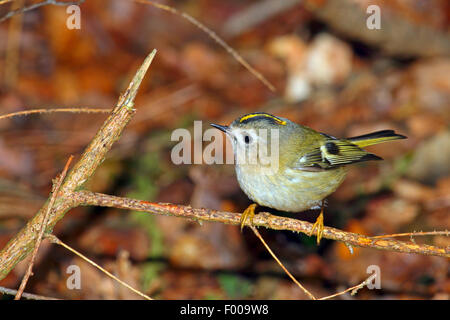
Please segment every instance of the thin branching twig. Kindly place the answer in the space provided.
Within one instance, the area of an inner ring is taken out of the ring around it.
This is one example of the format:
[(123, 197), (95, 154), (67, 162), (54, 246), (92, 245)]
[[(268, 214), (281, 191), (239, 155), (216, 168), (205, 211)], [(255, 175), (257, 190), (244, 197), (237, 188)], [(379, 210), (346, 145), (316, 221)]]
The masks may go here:
[(284, 271), (299, 288), (312, 300), (316, 300), (315, 296), (296, 280), (294, 276), (289, 272), (273, 252), (262, 237), (257, 229), (253, 226), (251, 226), (251, 228), (254, 233), (259, 239), (274, 259), (280, 266)]
[(133, 0), (136, 2), (150, 5), (157, 8), (171, 13), (181, 17), (185, 19), (204, 32), (209, 36), (217, 43), (222, 47), (230, 54), (243, 66), (258, 79), (267, 87), (272, 91), (276, 91), (275, 86), (263, 76), (260, 72), (255, 69), (237, 52), (220, 37), (213, 31), (200, 22), (189, 14), (180, 11), (170, 6), (158, 3), (153, 1), (147, 0)]
[(377, 275), (372, 275), (359, 284), (342, 291), (335, 294), (320, 298), (317, 300), (326, 300), (331, 299), (344, 294), (351, 291), (351, 294), (352, 296), (356, 294), (358, 290), (362, 289), (365, 286), (370, 283), (370, 281)]
[(296, 279), (287, 269), (277, 257), (255, 227), (251, 225), (251, 228), (254, 233), (260, 240), (263, 244), (267, 250), (283, 270), (291, 279), (310, 299), (315, 300), (324, 300), (331, 299), (344, 294), (351, 291), (351, 295), (356, 295), (357, 291), (361, 289), (371, 281), (376, 275), (372, 275), (359, 284), (337, 293), (317, 299), (315, 296), (302, 285)]
[[(22, 294), (22, 298), (24, 298), (34, 300), (61, 300), (56, 298), (39, 295), (32, 294), (23, 292)], [(17, 294), (18, 290), (7, 288), (0, 286), (0, 293), (9, 295), (14, 296)]]
[(78, 5), (82, 4), (85, 0), (73, 1), (63, 2), (65, 1), (48, 0), (46, 0), (41, 2), (33, 4), (29, 6), (20, 8), (15, 10), (12, 10), (5, 14), (4, 16), (0, 17), (0, 23), (14, 16), (15, 15), (27, 12), (38, 8), (47, 5), (65, 6), (74, 5)]
[(44, 234), (45, 230), (47, 226), (48, 220), (49, 215), (52, 209), (63, 181), (65, 179), (69, 166), (73, 159), (73, 156), (70, 156), (61, 174), (54, 184), (52, 190), (52, 195), (46, 212), (41, 223), (39, 232), (31, 258), (31, 259), (26, 272), (22, 280), (21, 284), (15, 297), (15, 300), (20, 300), (21, 297), (26, 285), (28, 280), (32, 273), (32, 268)]
[(22, 116), (25, 116), (33, 114), (38, 114), (61, 113), (110, 113), (111, 111), (110, 109), (92, 108), (55, 108), (51, 109), (34, 109), (15, 112), (2, 115), (0, 115), (0, 120), (5, 119)]
[(47, 237), (51, 242), (60, 245), (73, 253), (100, 270), (105, 274), (137, 294), (148, 300), (153, 300), (152, 298), (148, 296), (136, 289), (129, 285), (112, 274), (105, 269), (82, 254), (63, 242), (55, 236), (51, 234), (50, 233)]
[[(244, 67), (272, 91), (276, 91), (274, 85), (268, 80), (260, 72), (255, 69), (237, 52), (213, 31), (196, 19), (188, 14), (180, 11), (170, 6), (147, 0), (134, 0), (135, 2), (146, 4), (171, 13), (181, 17), (185, 19), (204, 32), (236, 59)], [(46, 0), (41, 2), (33, 4), (29, 6), (10, 11), (0, 18), (0, 23), (18, 14), (33, 10), (46, 5), (56, 5), (60, 6), (77, 5), (81, 4), (86, 0), (73, 1), (63, 2), (65, 1), (50, 0)], [(0, 1), (0, 4), (9, 2), (8, 0)]]
[(424, 231), (416, 232), (400, 233), (394, 234), (382, 235), (370, 237), (373, 239), (382, 239), (398, 237), (405, 237), (424, 236), (435, 236), (439, 235), (448, 236), (450, 235), (450, 231), (446, 230), (444, 231), (432, 231), (422, 232)]

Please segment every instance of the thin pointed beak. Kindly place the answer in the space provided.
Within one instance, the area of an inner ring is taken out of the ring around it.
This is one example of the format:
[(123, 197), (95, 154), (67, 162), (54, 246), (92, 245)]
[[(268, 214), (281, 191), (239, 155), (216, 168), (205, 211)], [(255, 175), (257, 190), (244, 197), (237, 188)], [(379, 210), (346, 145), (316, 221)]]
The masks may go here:
[(226, 133), (230, 132), (229, 131), (229, 127), (228, 126), (224, 126), (216, 124), (212, 124), (210, 125)]

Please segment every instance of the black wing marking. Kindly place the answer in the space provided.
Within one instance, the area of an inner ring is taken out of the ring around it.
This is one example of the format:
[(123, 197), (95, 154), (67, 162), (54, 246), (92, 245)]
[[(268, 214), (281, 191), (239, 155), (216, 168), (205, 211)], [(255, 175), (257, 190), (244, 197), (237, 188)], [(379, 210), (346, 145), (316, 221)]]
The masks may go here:
[(339, 140), (338, 139), (325, 141), (320, 147), (315, 148), (314, 150), (303, 155), (298, 161), (295, 167), (301, 170), (312, 171), (331, 169), (345, 165), (364, 161), (375, 160), (383, 160), (381, 158), (358, 147), (358, 146), (347, 140)]

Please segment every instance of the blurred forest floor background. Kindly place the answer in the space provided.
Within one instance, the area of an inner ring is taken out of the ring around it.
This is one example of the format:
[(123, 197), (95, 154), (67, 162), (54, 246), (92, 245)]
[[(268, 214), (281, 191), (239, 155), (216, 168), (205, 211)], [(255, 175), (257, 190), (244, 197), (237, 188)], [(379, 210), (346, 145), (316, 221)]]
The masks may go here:
[[(329, 199), (325, 214), (325, 225), (367, 235), (450, 229), (450, 4), (447, 0), (341, 1), (247, 1), (191, 0), (163, 2), (191, 15), (219, 34), (278, 89), (273, 93), (207, 35), (181, 17), (132, 0), (88, 0), (81, 4), (81, 30), (69, 30), (66, 26), (67, 15), (65, 6), (44, 6), (0, 23), (0, 114), (39, 108), (79, 107), (112, 108), (145, 56), (155, 47), (159, 51), (136, 99), (136, 115), (86, 188), (94, 191), (148, 200), (241, 212), (251, 203), (237, 185), (233, 165), (174, 165), (171, 161), (171, 132), (178, 127), (192, 129), (194, 120), (202, 120), (206, 130), (210, 122), (226, 124), (246, 112), (266, 111), (338, 137), (353, 136), (383, 129), (393, 129), (409, 138), (394, 144), (382, 144), (369, 148), (386, 161), (353, 165), (345, 182)], [(157, 299), (305, 299), (300, 289), (287, 277), (249, 229), (215, 223), (198, 224), (185, 219), (103, 208), (78, 208), (70, 211), (56, 226), (54, 234), (128, 283)], [(444, 258), (354, 248), (353, 255), (344, 244), (324, 239), (318, 247), (315, 237), (271, 230), (259, 231), (289, 270), (316, 296), (327, 296), (363, 281), (371, 264), (381, 268), (381, 290), (361, 289), (355, 297), (346, 294), (343, 299), (448, 299), (450, 291), (449, 261)], [(105, 119), (106, 114), (58, 113), (0, 120), (0, 248), (38, 211), (51, 190), (51, 180), (60, 172), (70, 154), (78, 157)], [(43, 241), (26, 292), (67, 299), (138, 299), (135, 295), (66, 250)], [(378, 4), (381, 9), (381, 30), (368, 30), (366, 24), (368, 4)], [(74, 264), (81, 267), (81, 290), (66, 289), (67, 267)], [(29, 259), (20, 263), (0, 285), (17, 289)], [(418, 237), (413, 240), (445, 247), (450, 245), (448, 236)], [(288, 216), (315, 222), (317, 210)], [(10, 3), (0, 6), (0, 17), (12, 10)]]

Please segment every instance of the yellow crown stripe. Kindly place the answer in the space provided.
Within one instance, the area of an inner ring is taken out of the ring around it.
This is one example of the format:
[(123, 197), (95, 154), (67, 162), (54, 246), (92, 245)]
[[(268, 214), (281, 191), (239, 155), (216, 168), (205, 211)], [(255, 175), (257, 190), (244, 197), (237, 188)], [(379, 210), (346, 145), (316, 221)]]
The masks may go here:
[(242, 117), (239, 122), (242, 123), (242, 122), (254, 117), (260, 117), (262, 116), (273, 119), (274, 120), (280, 124), (282, 125), (286, 125), (286, 121), (284, 121), (276, 117), (269, 114), (263, 113), (256, 113), (254, 114), (250, 114)]

